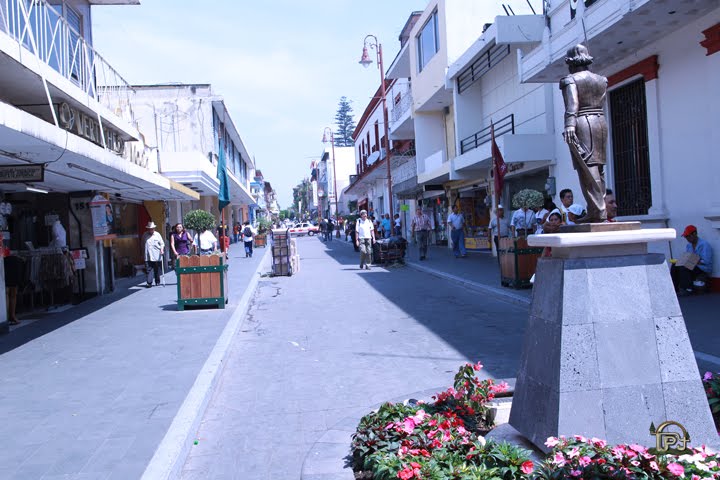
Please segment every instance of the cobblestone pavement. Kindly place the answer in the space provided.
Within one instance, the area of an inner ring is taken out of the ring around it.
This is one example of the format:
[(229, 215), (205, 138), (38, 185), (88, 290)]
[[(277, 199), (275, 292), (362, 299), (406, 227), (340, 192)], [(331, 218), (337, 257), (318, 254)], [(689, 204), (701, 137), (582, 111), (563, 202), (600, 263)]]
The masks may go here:
[[(502, 378), (515, 376), (527, 308), (463, 288), (451, 282), (403, 266), (359, 271), (357, 253), (339, 242), (325, 244), (316, 239), (304, 238), (298, 240), (302, 268), (296, 276), (269, 278), (261, 282), (247, 321), (235, 339), (221, 378), (183, 472), (183, 479), (299, 479), (306, 455), (316, 441), (348, 418), (366, 413), (372, 405), (423, 390), (445, 388), (451, 384), (454, 373), (462, 362), (483, 360), (486, 375)], [(315, 472), (305, 472), (305, 478), (342, 478), (324, 474), (321, 468)], [(346, 452), (337, 452), (337, 458), (342, 458)], [(344, 478), (352, 478), (348, 469)]]

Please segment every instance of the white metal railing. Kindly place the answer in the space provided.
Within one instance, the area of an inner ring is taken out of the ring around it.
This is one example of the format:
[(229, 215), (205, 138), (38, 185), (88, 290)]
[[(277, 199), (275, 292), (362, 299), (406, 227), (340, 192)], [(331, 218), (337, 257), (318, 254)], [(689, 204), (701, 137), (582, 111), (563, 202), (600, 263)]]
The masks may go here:
[(402, 92), (400, 98), (398, 102), (393, 104), (391, 114), (391, 123), (395, 123), (400, 120), (403, 116), (410, 108), (412, 104), (412, 96), (410, 88)]
[(44, 0), (0, 0), (0, 30), (13, 38), (43, 62), (77, 85), (84, 93), (96, 99), (119, 117), (133, 124), (134, 118), (130, 103), (130, 93), (132, 89), (128, 82), (114, 69), (89, 45), (78, 31), (72, 27), (59, 11)]

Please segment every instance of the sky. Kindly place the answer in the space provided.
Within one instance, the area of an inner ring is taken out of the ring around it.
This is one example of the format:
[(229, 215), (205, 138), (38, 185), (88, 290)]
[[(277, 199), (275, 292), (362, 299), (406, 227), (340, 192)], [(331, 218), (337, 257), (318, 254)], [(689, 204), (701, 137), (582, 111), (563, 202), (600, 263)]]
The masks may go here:
[(255, 157), (257, 167), (276, 190), (281, 209), (292, 204), (292, 188), (310, 174), (310, 162), (319, 158), (323, 149), (322, 139), (324, 127), (334, 128), (334, 118), (341, 95), (350, 98), (356, 122), (381, 81), (377, 67), (365, 68), (358, 64), (366, 34), (374, 34), (383, 46), (384, 62), (388, 67), (400, 48), (398, 36), (411, 12), (425, 9), (428, 0), (204, 0), (142, 0), (139, 6), (93, 6), (93, 40), (96, 50), (131, 84), (186, 83), (211, 83), (215, 94), (222, 96), (248, 152)]

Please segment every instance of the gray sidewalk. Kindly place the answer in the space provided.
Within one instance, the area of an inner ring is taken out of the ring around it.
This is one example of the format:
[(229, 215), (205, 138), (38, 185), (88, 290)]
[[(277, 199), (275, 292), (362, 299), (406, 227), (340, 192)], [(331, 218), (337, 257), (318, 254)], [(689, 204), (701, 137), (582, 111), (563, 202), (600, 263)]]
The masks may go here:
[[(466, 258), (455, 258), (450, 248), (436, 246), (430, 247), (427, 260), (419, 262), (416, 247), (410, 245), (407, 262), (412, 267), (451, 280), (465, 284), (487, 294), (494, 294), (519, 303), (529, 305), (532, 295), (532, 289), (522, 289), (518, 290), (501, 286), (499, 268), (496, 257), (484, 252), (469, 252)], [(701, 373), (710, 370), (715, 372), (720, 371), (720, 343), (718, 343), (717, 320), (720, 309), (720, 293), (708, 294), (678, 298)]]
[(174, 273), (166, 274), (166, 287), (143, 288), (139, 275), (135, 286), (87, 301), (73, 308), (44, 318), (0, 337), (0, 363), (4, 372), (0, 384), (0, 418), (4, 419), (3, 432), (5, 441), (0, 453), (0, 479), (139, 479), (160, 443), (243, 294), (253, 278), (265, 252), (259, 248), (254, 258), (245, 258), (239, 247), (230, 250), (229, 282), (231, 295), (225, 310), (212, 309), (176, 311), (177, 288)]
[(315, 238), (301, 238), (297, 242), (302, 264), (297, 276), (262, 279), (245, 325), (235, 336), (228, 359), (182, 474), (183, 480), (234, 479), (298, 479), (317, 480), (353, 478), (351, 469), (343, 469), (344, 458), (349, 451), (349, 433), (356, 427), (357, 419), (381, 402), (404, 398), (426, 390), (437, 392), (450, 386), (458, 367), (465, 362), (482, 360), (486, 367), (481, 373), (501, 379), (514, 376), (519, 364), (520, 345), (526, 319), (526, 308), (491, 297), (484, 297), (450, 282), (406, 268), (376, 268), (360, 271), (357, 256), (350, 247), (335, 240), (326, 244)]

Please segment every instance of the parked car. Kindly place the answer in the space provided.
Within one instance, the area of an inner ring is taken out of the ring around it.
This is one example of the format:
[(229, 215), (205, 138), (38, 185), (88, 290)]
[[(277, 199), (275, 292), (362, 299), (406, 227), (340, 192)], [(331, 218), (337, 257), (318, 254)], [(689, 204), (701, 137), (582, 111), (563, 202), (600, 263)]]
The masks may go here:
[(309, 236), (314, 236), (319, 230), (317, 226), (315, 226), (308, 222), (304, 222), (302, 223), (298, 223), (289, 229), (289, 233), (292, 235), (302, 236), (307, 234)]

